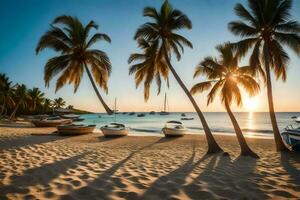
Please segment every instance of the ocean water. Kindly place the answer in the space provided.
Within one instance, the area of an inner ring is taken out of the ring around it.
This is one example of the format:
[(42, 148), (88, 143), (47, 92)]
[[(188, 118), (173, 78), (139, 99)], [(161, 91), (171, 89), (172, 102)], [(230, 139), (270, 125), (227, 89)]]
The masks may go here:
[[(96, 124), (98, 129), (102, 126), (112, 122), (116, 122), (125, 124), (131, 128), (130, 135), (155, 135), (157, 136), (162, 135), (161, 130), (167, 121), (174, 120), (182, 121), (191, 134), (203, 134), (203, 129), (200, 121), (196, 113), (192, 112), (186, 112), (186, 117), (192, 117), (194, 120), (185, 121), (181, 120), (181, 113), (174, 112), (167, 115), (160, 115), (157, 113), (154, 115), (150, 115), (147, 112), (145, 117), (137, 117), (138, 112), (134, 115), (119, 113), (114, 116), (101, 113), (97, 114), (89, 114), (81, 115), (81, 118), (84, 118), (84, 121), (78, 123), (87, 124)], [(254, 112), (252, 113), (243, 112), (234, 114), (243, 132), (246, 137), (266, 137), (273, 138), (272, 126), (270, 120), (269, 113), (265, 112)], [(226, 113), (221, 112), (215, 113), (210, 112), (208, 113), (204, 113), (206, 119), (211, 129), (214, 134), (229, 134), (234, 135), (235, 133), (230, 119)], [(291, 124), (296, 124), (295, 119), (292, 119), (293, 116), (300, 116), (300, 113), (282, 112), (276, 113), (279, 129), (282, 131), (285, 127)]]

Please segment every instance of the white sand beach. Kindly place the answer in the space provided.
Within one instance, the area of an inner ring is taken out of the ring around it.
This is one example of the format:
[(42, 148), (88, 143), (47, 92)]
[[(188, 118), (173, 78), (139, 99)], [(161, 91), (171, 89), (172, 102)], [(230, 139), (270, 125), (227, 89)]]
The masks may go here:
[(160, 137), (142, 136), (131, 136), (113, 139), (106, 139), (99, 133), (73, 137), (63, 137), (52, 133), (56, 129), (46, 128), (8, 128), (0, 127), (0, 199), (151, 199), (296, 199), (300, 197), (300, 155), (282, 154), (275, 151), (273, 140), (267, 139), (247, 139), (248, 143), (260, 156), (259, 160), (239, 156), (239, 147), (235, 137), (229, 136), (216, 136), (217, 141), (231, 156), (215, 155), (206, 155), (206, 143), (203, 135), (187, 135), (181, 138), (171, 139)]

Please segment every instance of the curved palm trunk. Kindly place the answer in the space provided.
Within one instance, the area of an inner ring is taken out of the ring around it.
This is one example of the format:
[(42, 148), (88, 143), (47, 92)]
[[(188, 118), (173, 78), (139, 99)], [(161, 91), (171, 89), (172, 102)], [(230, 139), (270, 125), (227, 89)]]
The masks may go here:
[(197, 113), (199, 117), (203, 127), (206, 137), (208, 145), (208, 149), (207, 153), (217, 153), (223, 151), (219, 145), (218, 145), (213, 136), (206, 121), (204, 116), (196, 102), (183, 82), (180, 78), (171, 64), (171, 63), (167, 54), (167, 52), (165, 47), (163, 44), (164, 51), (164, 55), (169, 68), (174, 76), (176, 80), (183, 90), (188, 97)]
[(113, 112), (108, 106), (103, 99), (100, 94), (95, 83), (91, 74), (91, 73), (86, 65), (85, 64), (85, 68), (87, 72), (89, 78), (95, 91), (98, 98), (102, 104), (108, 115), (109, 114), (113, 114)]
[(15, 118), (15, 115), (21, 103), (21, 99), (17, 104), (14, 110), (11, 115), (10, 114), (9, 120), (13, 120), (11, 119)]
[(259, 156), (251, 150), (249, 146), (248, 146), (246, 141), (241, 130), (239, 125), (234, 115), (231, 110), (229, 103), (228, 103), (226, 99), (225, 104), (225, 106), (228, 114), (230, 118), (232, 123), (235, 130), (236, 135), (240, 146), (241, 148), (241, 155), (246, 156), (250, 156), (255, 158), (259, 158)]
[(266, 70), (267, 82), (267, 92), (268, 98), (269, 112), (271, 120), (273, 130), (274, 134), (274, 137), (276, 145), (276, 150), (279, 151), (289, 151), (288, 149), (283, 142), (281, 137), (277, 123), (276, 117), (274, 109), (273, 99), (272, 90), (272, 85), (271, 80), (270, 69), (268, 61), (264, 61), (266, 62), (265, 66)]

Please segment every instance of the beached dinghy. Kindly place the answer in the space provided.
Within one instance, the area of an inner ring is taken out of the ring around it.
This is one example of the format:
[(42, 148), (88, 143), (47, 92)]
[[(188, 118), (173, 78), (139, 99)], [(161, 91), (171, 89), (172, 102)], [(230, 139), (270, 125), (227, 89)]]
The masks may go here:
[(129, 131), (129, 128), (125, 126), (126, 125), (120, 123), (116, 123), (117, 105), (117, 101), (115, 98), (114, 113), (114, 123), (111, 123), (102, 127), (101, 126), (101, 130), (104, 136), (107, 137), (119, 137), (128, 135)]
[(117, 137), (124, 136), (128, 135), (129, 131), (129, 128), (124, 125), (125, 124), (115, 123), (111, 123), (111, 124), (103, 126), (102, 128), (101, 126), (101, 130), (104, 136), (107, 137)]
[(77, 135), (88, 134), (93, 132), (96, 126), (97, 125), (75, 125), (71, 124), (73, 125), (61, 125), (57, 126), (58, 133), (61, 135)]
[(182, 122), (176, 121), (168, 121), (165, 126), (162, 130), (162, 131), (165, 135), (167, 137), (176, 137), (183, 136), (185, 135), (187, 131)]
[(288, 146), (290, 146), (293, 151), (300, 151), (300, 127), (296, 128), (290, 125), (291, 126), (286, 127), (284, 132), (281, 134), (283, 139)]
[(56, 127), (63, 124), (71, 124), (72, 122), (72, 120), (70, 119), (58, 119), (54, 118), (56, 119), (50, 119), (34, 120), (30, 121), (37, 127)]

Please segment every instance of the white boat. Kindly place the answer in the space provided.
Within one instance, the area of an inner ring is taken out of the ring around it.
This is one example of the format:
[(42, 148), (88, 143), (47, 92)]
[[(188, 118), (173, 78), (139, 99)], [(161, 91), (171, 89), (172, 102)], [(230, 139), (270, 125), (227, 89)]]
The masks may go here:
[(123, 124), (119, 123), (116, 123), (116, 115), (117, 111), (116, 106), (116, 100), (115, 98), (114, 119), (115, 123), (111, 123), (100, 128), (100, 129), (105, 137), (117, 137), (124, 136), (128, 135), (130, 129)]
[(300, 117), (298, 117), (294, 120), (298, 123), (300, 123)]
[(296, 128), (291, 125), (287, 127), (286, 127), (284, 131), (284, 132), (281, 133), (283, 139), (288, 146), (294, 151), (300, 151), (300, 127), (298, 127)]
[(187, 131), (182, 122), (176, 121), (168, 121), (165, 126), (162, 130), (162, 131), (165, 135), (167, 137), (176, 137), (183, 136), (185, 135)]
[(66, 115), (61, 115), (62, 118), (67, 119), (76, 119), (80, 117), (80, 115), (72, 114), (64, 114)]
[(128, 135), (130, 129), (123, 124), (117, 123), (112, 123), (108, 125), (106, 125), (100, 128), (102, 132), (105, 137), (117, 137), (124, 136)]

